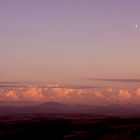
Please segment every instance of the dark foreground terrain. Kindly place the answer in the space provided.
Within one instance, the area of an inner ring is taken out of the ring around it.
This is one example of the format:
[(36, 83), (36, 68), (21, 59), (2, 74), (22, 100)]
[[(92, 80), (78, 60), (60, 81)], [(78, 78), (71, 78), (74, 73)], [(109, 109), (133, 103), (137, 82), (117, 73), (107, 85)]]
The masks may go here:
[(80, 114), (75, 115), (71, 114), (38, 114), (29, 114), (27, 115), (17, 115), (1, 116), (0, 119), (0, 140), (7, 139), (15, 139), (13, 140), (21, 139), (28, 140), (33, 139), (44, 140), (42, 139), (51, 140), (84, 140), (82, 139), (89, 140), (122, 140), (122, 139), (129, 140), (140, 140), (140, 119), (138, 118), (121, 118), (96, 116)]

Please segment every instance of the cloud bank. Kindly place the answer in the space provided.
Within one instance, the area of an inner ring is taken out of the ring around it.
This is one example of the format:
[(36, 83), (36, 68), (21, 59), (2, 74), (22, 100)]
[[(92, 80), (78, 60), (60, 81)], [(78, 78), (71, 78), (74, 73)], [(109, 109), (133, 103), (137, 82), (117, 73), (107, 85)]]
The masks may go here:
[(93, 79), (89, 79), (95, 81), (100, 81), (113, 82), (118, 82), (131, 83), (140, 83), (140, 79), (103, 79), (105, 78), (101, 79), (95, 79), (97, 78)]
[(91, 88), (84, 86), (69, 86), (49, 85), (45, 86), (33, 85), (29, 85), (27, 86), (19, 87), (15, 86), (11, 87), (0, 87), (0, 101), (12, 102), (15, 101), (25, 101), (42, 103), (48, 101), (52, 101), (65, 103), (78, 104), (84, 104), (99, 105), (114, 104), (139, 103), (140, 99), (140, 88), (132, 89), (123, 89), (103, 88)]

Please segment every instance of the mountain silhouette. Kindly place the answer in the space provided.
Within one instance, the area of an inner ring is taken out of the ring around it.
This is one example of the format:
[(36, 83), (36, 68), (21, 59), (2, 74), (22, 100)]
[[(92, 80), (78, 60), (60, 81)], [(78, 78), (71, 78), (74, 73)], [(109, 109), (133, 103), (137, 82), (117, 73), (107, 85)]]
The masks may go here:
[(80, 114), (87, 114), (98, 115), (115, 116), (140, 116), (140, 113), (139, 106), (134, 104), (133, 105), (129, 104), (127, 105), (112, 104), (104, 106), (92, 105), (82, 105), (78, 104), (76, 105), (72, 105), (56, 102), (43, 102), (45, 103), (40, 104), (25, 106), (1, 106), (0, 109), (0, 113), (1, 115), (12, 114), (42, 114), (59, 113)]

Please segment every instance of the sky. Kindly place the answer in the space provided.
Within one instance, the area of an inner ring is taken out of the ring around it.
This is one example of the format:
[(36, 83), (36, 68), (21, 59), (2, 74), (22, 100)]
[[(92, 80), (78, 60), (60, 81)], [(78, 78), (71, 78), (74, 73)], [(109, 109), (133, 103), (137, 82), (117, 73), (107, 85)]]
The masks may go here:
[(105, 0), (59, 0), (1, 0), (0, 3), (0, 68), (1, 66), (0, 75), (0, 81), (25, 81), (66, 82), (71, 83), (78, 79), (95, 77), (96, 78), (140, 78), (139, 70), (140, 72), (139, 58), (140, 46), (140, 29), (135, 27), (135, 24), (140, 25), (140, 17), (139, 0)]
[[(62, 95), (68, 91), (62, 91), (65, 89), (75, 90), (69, 92), (74, 92), (80, 95), (81, 91), (75, 91), (76, 86), (86, 86), (82, 92), (82, 95), (86, 95), (92, 91), (95, 95), (103, 97), (107, 91), (110, 92), (114, 91), (115, 97), (110, 96), (110, 102), (114, 97), (117, 102), (121, 95), (126, 95), (127, 99), (132, 97), (129, 92), (134, 93), (133, 102), (140, 96), (139, 91), (140, 65), (140, 7), (139, 9), (140, 1), (138, 0), (66, 0), (0, 0), (0, 81), (3, 82), (42, 82), (57, 84), (61, 84), (60, 87), (57, 87)], [(23, 89), (17, 88), (15, 85), (9, 89), (9, 86), (0, 88), (0, 100), (27, 99), (25, 95), (31, 95), (31, 97), (35, 95), (40, 99), (44, 97), (40, 91), (39, 87), (33, 86), (33, 92), (29, 91), (30, 87)], [(96, 95), (95, 91), (91, 90), (94, 86), (98, 89), (98, 93)], [(15, 93), (19, 90), (23, 90), (20, 96)], [(89, 102), (90, 97), (85, 101)], [(83, 88), (79, 87), (78, 89), (83, 90)], [(32, 98), (33, 100), (37, 100), (36, 98)], [(51, 91), (52, 95), (55, 93)], [(67, 85), (69, 87), (63, 87)]]

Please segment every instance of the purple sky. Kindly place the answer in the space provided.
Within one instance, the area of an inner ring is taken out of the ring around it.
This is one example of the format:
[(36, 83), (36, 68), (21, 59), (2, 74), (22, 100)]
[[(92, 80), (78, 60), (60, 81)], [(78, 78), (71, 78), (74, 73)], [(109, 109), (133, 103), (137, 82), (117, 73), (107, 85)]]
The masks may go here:
[(91, 78), (140, 78), (140, 28), (135, 29), (135, 24), (140, 25), (140, 0), (66, 0), (2, 0), (0, 2), (0, 81), (43, 81), (52, 82), (75, 83), (79, 84), (79, 82), (74, 79)]

